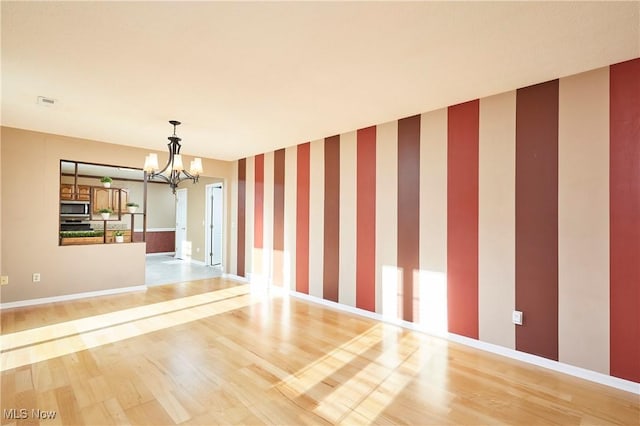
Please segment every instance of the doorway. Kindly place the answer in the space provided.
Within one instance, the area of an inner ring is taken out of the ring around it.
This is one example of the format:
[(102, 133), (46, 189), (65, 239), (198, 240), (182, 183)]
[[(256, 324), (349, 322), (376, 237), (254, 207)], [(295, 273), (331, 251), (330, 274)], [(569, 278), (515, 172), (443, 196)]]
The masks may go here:
[(223, 257), (223, 210), (224, 212), (223, 188), (222, 183), (217, 183), (206, 186), (206, 205), (205, 244), (206, 250), (205, 263), (207, 266), (222, 267)]
[(187, 189), (178, 189), (176, 192), (176, 208), (175, 247), (175, 258), (180, 259), (186, 259), (190, 257), (190, 252), (187, 246)]

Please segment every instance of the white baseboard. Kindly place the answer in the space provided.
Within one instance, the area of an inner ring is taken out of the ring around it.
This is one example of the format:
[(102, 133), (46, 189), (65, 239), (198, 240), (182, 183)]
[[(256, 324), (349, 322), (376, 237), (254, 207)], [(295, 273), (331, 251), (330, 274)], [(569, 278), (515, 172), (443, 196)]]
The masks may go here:
[(135, 286), (119, 288), (89, 292), (77, 293), (65, 295), (41, 298), (27, 300), (12, 302), (0, 303), (0, 309), (5, 309), (29, 306), (66, 301), (100, 296), (117, 294), (122, 293), (140, 291), (146, 291), (147, 287), (144, 285), (140, 286)]
[(154, 256), (174, 256), (175, 254), (175, 252), (160, 252), (156, 253), (147, 253), (146, 255), (147, 257)]
[(482, 350), (487, 351), (548, 369), (580, 378), (640, 395), (640, 383), (637, 383), (601, 373), (534, 355), (493, 344), (450, 333), (446, 336), (449, 340)]
[(640, 395), (640, 383), (638, 383), (556, 361), (504, 347), (451, 333), (440, 335), (430, 333), (421, 328), (417, 324), (401, 320), (391, 320), (379, 314), (358, 308), (337, 303), (291, 290), (288, 295), (339, 310), (351, 313), (372, 319), (389, 323), (424, 333), (439, 337), (477, 349), (489, 352), (562, 373), (632, 393)]
[(250, 283), (249, 282), (249, 280), (247, 278), (233, 274), (223, 273), (222, 278), (231, 280), (246, 284)]

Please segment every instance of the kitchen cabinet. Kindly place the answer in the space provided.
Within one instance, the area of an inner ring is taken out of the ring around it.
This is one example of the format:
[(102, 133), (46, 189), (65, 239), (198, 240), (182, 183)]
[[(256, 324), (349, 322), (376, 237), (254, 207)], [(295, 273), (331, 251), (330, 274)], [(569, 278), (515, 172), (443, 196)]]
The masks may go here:
[(91, 187), (88, 185), (78, 185), (78, 191), (76, 195), (76, 199), (80, 201), (90, 201), (91, 191)]
[(115, 191), (112, 195), (114, 200), (112, 200), (114, 208), (113, 207), (114, 212), (118, 212), (118, 211), (122, 214), (127, 212), (127, 208), (126, 205), (129, 201), (129, 193), (128, 189), (120, 189), (119, 191)]
[(106, 188), (94, 187), (93, 190), (93, 195), (92, 214), (98, 214), (100, 210), (108, 208), (113, 210), (111, 189)]
[(63, 200), (73, 200), (73, 196), (74, 194), (73, 189), (74, 185), (72, 184), (61, 184), (60, 191), (60, 199)]
[(78, 185), (76, 193), (74, 190), (74, 184), (61, 184), (60, 189), (60, 200), (71, 200), (86, 201), (90, 201), (91, 191), (91, 187), (88, 185)]
[(92, 214), (98, 214), (101, 209), (108, 208), (112, 210), (114, 214), (127, 212), (126, 204), (128, 203), (129, 195), (129, 189), (93, 187), (93, 197)]

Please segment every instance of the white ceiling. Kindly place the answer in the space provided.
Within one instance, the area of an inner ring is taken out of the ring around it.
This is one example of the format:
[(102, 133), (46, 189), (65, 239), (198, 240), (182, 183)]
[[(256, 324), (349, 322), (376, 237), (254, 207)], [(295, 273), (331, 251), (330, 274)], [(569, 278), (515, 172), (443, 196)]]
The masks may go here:
[[(328, 136), (615, 63), (640, 56), (640, 2), (542, 2), (538, 3), (388, 2), (2, 2), (2, 125), (129, 145), (164, 150), (171, 128), (167, 121), (174, 118), (183, 122), (177, 133), (183, 140), (183, 153), (231, 160)], [(54, 107), (38, 106), (36, 100), (39, 95), (58, 99)]]

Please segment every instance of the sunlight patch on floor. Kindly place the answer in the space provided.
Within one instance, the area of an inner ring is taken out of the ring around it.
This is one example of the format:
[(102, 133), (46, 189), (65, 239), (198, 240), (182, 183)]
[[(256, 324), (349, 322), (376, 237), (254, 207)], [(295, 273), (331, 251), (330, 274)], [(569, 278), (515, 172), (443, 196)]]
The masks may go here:
[(357, 358), (363, 353), (369, 350), (383, 340), (385, 329), (387, 325), (381, 323), (372, 327), (365, 332), (355, 337), (349, 341), (333, 350), (284, 380), (275, 386), (280, 387), (289, 397), (294, 398), (304, 393), (317, 384)]
[[(110, 313), (31, 330), (12, 333), (2, 336), (1, 372), (7, 370), (115, 342), (153, 332), (227, 312), (259, 302), (260, 298), (251, 295), (248, 286), (239, 286), (202, 294)], [(17, 345), (13, 339), (22, 343)]]
[[(373, 393), (376, 398), (376, 406), (381, 406), (380, 412), (393, 398), (386, 392), (380, 392), (379, 388), (389, 381), (393, 383), (392, 389), (402, 390), (413, 377), (414, 370), (407, 365), (420, 368), (411, 358), (420, 347), (420, 340), (415, 334), (411, 333), (404, 336), (392, 345), (388, 346), (376, 359), (371, 361), (352, 378), (336, 387), (331, 393), (322, 400), (313, 411), (330, 422), (335, 423), (339, 421), (351, 411), (366, 403)], [(368, 408), (362, 414), (370, 418), (372, 409)], [(397, 371), (400, 367), (404, 367), (402, 374)]]
[(93, 316), (7, 334), (0, 336), (0, 351), (5, 351), (37, 343), (111, 326), (169, 312), (183, 309), (249, 293), (250, 289), (246, 286), (239, 286), (170, 300)]

